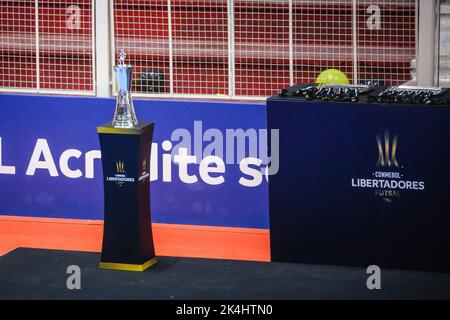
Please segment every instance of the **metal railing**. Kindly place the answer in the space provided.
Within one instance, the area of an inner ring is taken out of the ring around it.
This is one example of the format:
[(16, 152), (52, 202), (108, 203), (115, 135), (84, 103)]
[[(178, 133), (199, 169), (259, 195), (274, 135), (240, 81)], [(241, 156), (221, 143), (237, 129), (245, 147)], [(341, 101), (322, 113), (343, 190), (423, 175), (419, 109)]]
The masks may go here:
[(247, 99), (263, 99), (284, 87), (301, 82), (313, 82), (321, 71), (327, 68), (338, 68), (345, 72), (353, 84), (373, 80), (389, 85), (399, 85), (411, 79), (410, 64), (416, 56), (416, 0), (266, 0), (205, 0), (193, 1), (171, 0), (147, 1), (115, 0), (111, 2), (112, 65), (120, 49), (128, 50), (136, 67), (134, 91), (138, 96), (161, 97)]
[(93, 11), (94, 0), (77, 0), (75, 5), (73, 1), (29, 0), (19, 1), (0, 1), (0, 91), (15, 92), (46, 93), (52, 93), (86, 95), (95, 95), (95, 27)]
[[(239, 99), (263, 99), (284, 87), (301, 82), (313, 82), (319, 73), (326, 68), (338, 68), (345, 72), (353, 84), (376, 79), (388, 85), (398, 85), (410, 80), (410, 61), (416, 57), (417, 39), (417, 0), (159, 0), (86, 0), (66, 1), (34, 0), (0, 1), (0, 91), (96, 95), (114, 94), (114, 79), (108, 81), (119, 50), (124, 48), (135, 66), (133, 90), (136, 96), (161, 97)], [(101, 17), (102, 26), (95, 26), (95, 17)], [(103, 27), (107, 22), (109, 29)]]

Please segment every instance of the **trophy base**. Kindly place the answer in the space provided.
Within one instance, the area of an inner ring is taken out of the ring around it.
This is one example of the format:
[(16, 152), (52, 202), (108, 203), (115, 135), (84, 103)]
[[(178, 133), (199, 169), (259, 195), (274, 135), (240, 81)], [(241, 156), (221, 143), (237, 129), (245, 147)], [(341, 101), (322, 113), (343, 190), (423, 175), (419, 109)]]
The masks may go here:
[(157, 260), (156, 258), (152, 258), (145, 263), (143, 264), (128, 264), (122, 263), (100, 262), (99, 264), (99, 268), (102, 269), (116, 270), (127, 271), (132, 271), (141, 272), (156, 264)]
[(143, 271), (156, 263), (151, 223), (150, 196), (150, 153), (153, 133), (154, 123), (140, 122), (137, 127), (128, 129), (124, 128), (114, 128), (110, 122), (97, 128), (99, 134), (102, 158), (104, 199), (104, 223), (102, 249), (99, 267), (103, 269), (134, 271)]
[(131, 127), (132, 128), (127, 128), (117, 127), (113, 126), (112, 122), (109, 122), (97, 128), (97, 132), (100, 133), (124, 134), (132, 134), (139, 135), (143, 133), (148, 125), (149, 125), (149, 122), (146, 122), (140, 121), (137, 126)]

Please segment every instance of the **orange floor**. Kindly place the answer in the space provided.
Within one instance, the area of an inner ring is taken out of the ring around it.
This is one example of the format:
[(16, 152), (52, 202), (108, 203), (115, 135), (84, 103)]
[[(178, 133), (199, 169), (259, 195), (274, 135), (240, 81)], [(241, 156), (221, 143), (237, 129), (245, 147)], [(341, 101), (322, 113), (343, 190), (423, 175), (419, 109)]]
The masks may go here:
[[(180, 225), (155, 223), (152, 225), (156, 254), (160, 256), (175, 256), (243, 260), (270, 261), (270, 248), (269, 229), (257, 229)], [(100, 252), (103, 228), (103, 220), (85, 220), (42, 218), (38, 218), (11, 216), (0, 216), (0, 256), (18, 247), (40, 248)]]

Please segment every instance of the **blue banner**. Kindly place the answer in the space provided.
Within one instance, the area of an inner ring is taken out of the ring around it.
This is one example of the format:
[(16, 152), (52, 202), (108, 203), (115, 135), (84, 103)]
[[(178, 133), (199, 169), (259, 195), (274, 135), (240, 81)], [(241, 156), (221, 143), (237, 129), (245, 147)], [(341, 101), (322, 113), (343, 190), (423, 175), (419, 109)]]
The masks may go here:
[[(265, 175), (267, 130), (265, 105), (249, 103), (136, 100), (134, 105), (139, 120), (155, 122), (154, 142), (152, 146), (151, 167), (151, 197), (153, 222), (165, 223), (257, 228), (268, 228), (268, 193)], [(11, 215), (87, 219), (103, 219), (103, 192), (99, 142), (96, 128), (112, 119), (116, 99), (1, 94), (0, 101), (3, 111), (0, 120), (0, 215)], [(182, 165), (174, 159), (178, 155), (189, 160)]]

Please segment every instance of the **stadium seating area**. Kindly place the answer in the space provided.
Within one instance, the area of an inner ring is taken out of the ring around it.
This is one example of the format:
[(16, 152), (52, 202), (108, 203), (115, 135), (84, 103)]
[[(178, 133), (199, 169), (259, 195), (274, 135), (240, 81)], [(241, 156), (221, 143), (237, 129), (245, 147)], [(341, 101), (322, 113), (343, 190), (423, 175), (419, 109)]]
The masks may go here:
[[(356, 40), (353, 33), (352, 1), (293, 1), (292, 22), (290, 26), (288, 1), (263, 0), (255, 1), (235, 1), (233, 23), (229, 24), (226, 0), (172, 0), (170, 25), (168, 19), (167, 1), (115, 0), (114, 5), (114, 44), (117, 53), (122, 47), (126, 49), (131, 63), (136, 66), (135, 77), (148, 68), (156, 69), (163, 73), (166, 85), (162, 92), (169, 92), (170, 62), (173, 66), (173, 94), (229, 94), (229, 60), (234, 59), (233, 72), (235, 76), (234, 91), (236, 96), (267, 96), (290, 83), (290, 62), (292, 62), (294, 82), (312, 82), (320, 71), (328, 67), (338, 67), (353, 79), (355, 53), (357, 58), (358, 80), (379, 79), (390, 85), (396, 85), (410, 80), (410, 62), (415, 56), (415, 0), (389, 1), (376, 1), (381, 9), (382, 27), (378, 30), (369, 29), (367, 25), (369, 1), (358, 1)], [(92, 2), (88, 0), (77, 0), (76, 5), (79, 9), (80, 25), (70, 28), (69, 1), (39, 1), (39, 62), (36, 57), (35, 18), (35, 1), (2, 1), (0, 15), (0, 87), (21, 88), (36, 88), (36, 66), (39, 66), (39, 85), (41, 89), (76, 90), (93, 90), (94, 67), (93, 62)], [(233, 42), (229, 38), (229, 27), (234, 27)], [(136, 86), (135, 91), (146, 91)]]

